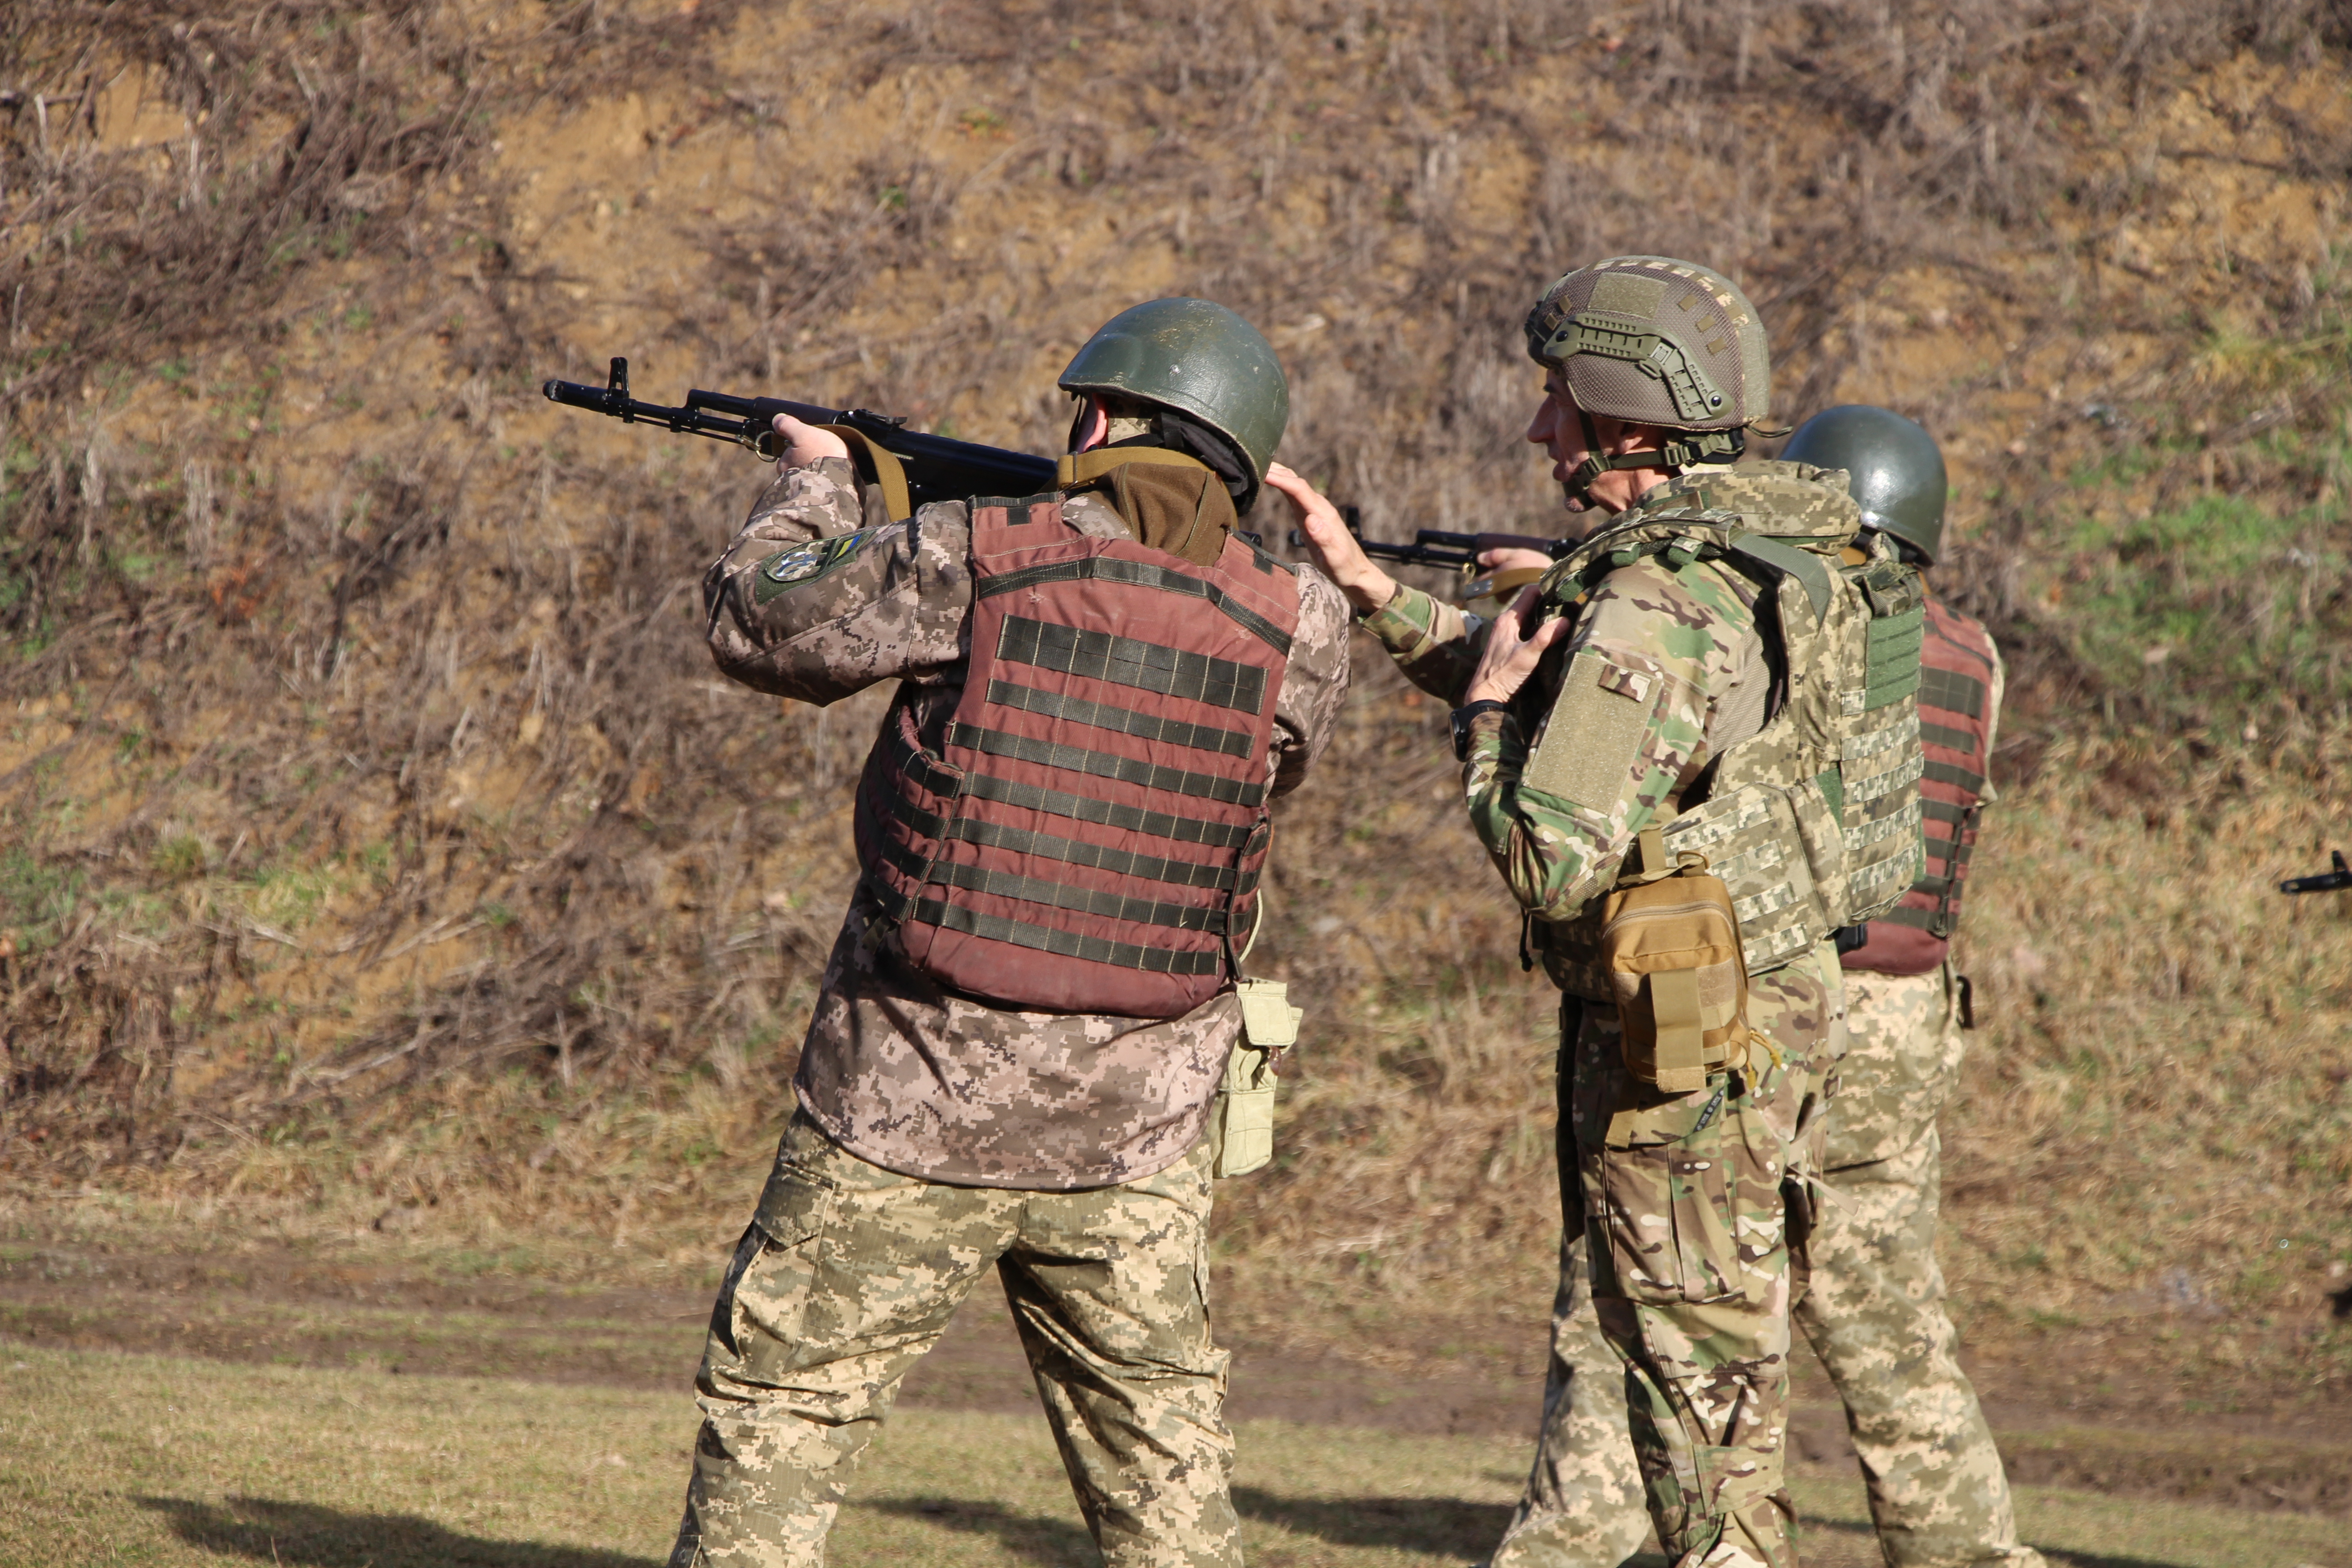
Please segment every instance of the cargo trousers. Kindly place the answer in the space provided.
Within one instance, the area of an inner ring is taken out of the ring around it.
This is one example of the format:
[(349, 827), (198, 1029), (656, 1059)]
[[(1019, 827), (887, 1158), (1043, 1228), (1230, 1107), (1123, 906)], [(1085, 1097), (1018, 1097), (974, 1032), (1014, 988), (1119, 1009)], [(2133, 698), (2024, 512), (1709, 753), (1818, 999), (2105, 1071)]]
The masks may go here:
[[(1947, 970), (1918, 977), (1846, 973), (1847, 1045), (1825, 1121), (1821, 1159), (1831, 1193), (1805, 1248), (1807, 1267), (1792, 1315), (1825, 1363), (1845, 1403), (1884, 1556), (1892, 1568), (2042, 1568), (2040, 1553), (2018, 1543), (2011, 1500), (2000, 1460), (1971, 1387), (1959, 1367), (1934, 1248), (1941, 1179), (1936, 1119), (1952, 1089), (1963, 1048), (1953, 978)], [(1584, 1236), (1571, 1231), (1564, 1239), (1538, 1448), (1523, 1497), (1490, 1561), (1494, 1568), (1615, 1568), (1641, 1549), (1649, 1522), (1641, 1508), (1641, 1477), (1627, 1434), (1623, 1378), (1595, 1310)]]
[(984, 1270), (996, 1267), (1083, 1516), (1108, 1568), (1238, 1568), (1243, 1557), (1229, 1488), (1234, 1440), (1223, 1416), (1229, 1357), (1213, 1344), (1208, 1316), (1206, 1241), (1212, 1193), (1207, 1143), (1157, 1175), (1108, 1188), (1051, 1192), (950, 1186), (893, 1173), (855, 1158), (796, 1113), (718, 1296), (697, 1384), (703, 1418), (672, 1568), (814, 1568), (859, 1457), (885, 1419), (905, 1373), (935, 1342)]
[(1789, 1394), (1790, 1306), (1803, 1267), (1826, 1080), (1843, 1047), (1843, 991), (1833, 952), (1825, 942), (1795, 963), (1751, 984), (1748, 1019), (1757, 1034), (1745, 1064), (1684, 1095), (1648, 1089), (1625, 1067), (1616, 1010), (1572, 1002), (1562, 1010), (1568, 1139), (1577, 1181), (1562, 1195), (1583, 1218), (1591, 1306), (1600, 1335), (1623, 1366), (1616, 1385), (1650, 1520), (1675, 1568), (1795, 1568), (1794, 1512), (1783, 1474)]

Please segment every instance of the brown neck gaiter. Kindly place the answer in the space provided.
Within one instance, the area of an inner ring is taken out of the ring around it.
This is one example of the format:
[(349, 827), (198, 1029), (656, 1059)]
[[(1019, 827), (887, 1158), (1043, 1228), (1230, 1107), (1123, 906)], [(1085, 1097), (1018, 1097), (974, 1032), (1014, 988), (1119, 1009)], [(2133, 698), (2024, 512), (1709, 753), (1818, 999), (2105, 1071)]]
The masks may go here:
[(1215, 472), (1187, 455), (1152, 447), (1100, 449), (1063, 458), (1063, 490), (1072, 494), (1093, 491), (1105, 495), (1139, 542), (1204, 568), (1215, 563), (1237, 519), (1231, 495)]

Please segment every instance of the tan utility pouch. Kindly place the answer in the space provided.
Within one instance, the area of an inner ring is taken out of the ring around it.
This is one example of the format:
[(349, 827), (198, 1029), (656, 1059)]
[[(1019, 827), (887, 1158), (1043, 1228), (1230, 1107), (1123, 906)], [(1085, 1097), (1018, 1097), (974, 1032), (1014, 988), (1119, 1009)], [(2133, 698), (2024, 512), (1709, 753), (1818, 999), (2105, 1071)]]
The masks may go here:
[(1244, 1038), (1234, 1046), (1212, 1115), (1213, 1175), (1221, 1179), (1255, 1172), (1271, 1162), (1274, 1144), (1275, 1103), (1278, 1080), (1272, 1066), (1276, 1054), (1295, 1044), (1303, 1010), (1287, 1004), (1286, 982), (1244, 981), (1236, 987), (1243, 1011)]
[(1745, 1065), (1750, 1036), (1746, 1018), (1748, 982), (1736, 913), (1727, 886), (1708, 871), (1706, 857), (1686, 851), (1670, 867), (1660, 830), (1653, 828), (1639, 836), (1643, 871), (1622, 879), (1605, 900), (1600, 956), (1622, 1017), (1623, 1061), (1634, 1077), (1666, 1093), (1686, 1093), (1705, 1088), (1710, 1073)]

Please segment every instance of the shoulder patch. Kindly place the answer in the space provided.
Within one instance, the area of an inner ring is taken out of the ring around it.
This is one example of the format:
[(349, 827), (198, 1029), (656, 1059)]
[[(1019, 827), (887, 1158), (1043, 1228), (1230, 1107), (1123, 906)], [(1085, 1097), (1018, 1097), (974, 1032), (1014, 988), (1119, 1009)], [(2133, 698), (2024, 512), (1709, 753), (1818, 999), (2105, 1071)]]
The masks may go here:
[(753, 603), (763, 605), (785, 591), (810, 584), (828, 574), (851, 556), (866, 540), (872, 530), (862, 530), (810, 542), (765, 559), (758, 567)]
[(1633, 766), (1640, 756), (1658, 679), (1654, 673), (1620, 667), (1601, 654), (1589, 649), (1578, 653), (1570, 663), (1539, 743), (1521, 778), (1526, 787), (1605, 814), (1631, 784)]

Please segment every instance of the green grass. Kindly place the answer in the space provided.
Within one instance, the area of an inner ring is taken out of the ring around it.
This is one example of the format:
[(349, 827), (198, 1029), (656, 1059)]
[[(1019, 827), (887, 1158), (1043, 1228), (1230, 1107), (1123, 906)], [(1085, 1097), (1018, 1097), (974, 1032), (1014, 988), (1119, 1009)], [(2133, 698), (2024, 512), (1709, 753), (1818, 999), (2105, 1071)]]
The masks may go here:
[(2341, 703), (2352, 688), (2341, 653), (2343, 625), (2339, 594), (2347, 574), (2341, 505), (2332, 501), (2285, 511), (2218, 494), (2157, 515), (2082, 522), (2070, 542), (2079, 580), (2059, 588), (2067, 632), (2085, 663), (2113, 689), (2137, 691), (2155, 709), (2179, 720), (2229, 722), (2282, 701), (2323, 710)]
[[(684, 1387), (670, 1394), (488, 1380), (240, 1365), (0, 1346), (0, 1563), (310, 1564), (316, 1568), (421, 1568), (459, 1563), (501, 1568), (631, 1568), (661, 1561), (676, 1521), (695, 1415)], [(1264, 1568), (1386, 1568), (1467, 1563), (1492, 1543), (1517, 1489), (1525, 1456), (1517, 1439), (1414, 1436), (1265, 1422), (1244, 1426), (1236, 1489), (1251, 1562)], [(967, 1568), (1095, 1563), (1049, 1438), (1036, 1418), (908, 1410), (893, 1418), (833, 1537), (833, 1562)], [(2025, 1535), (2078, 1568), (2338, 1568), (2339, 1521), (2029, 1489), (2020, 1499)], [(1801, 1479), (1809, 1563), (1833, 1568), (1875, 1562), (1856, 1486), (1844, 1479)]]

